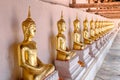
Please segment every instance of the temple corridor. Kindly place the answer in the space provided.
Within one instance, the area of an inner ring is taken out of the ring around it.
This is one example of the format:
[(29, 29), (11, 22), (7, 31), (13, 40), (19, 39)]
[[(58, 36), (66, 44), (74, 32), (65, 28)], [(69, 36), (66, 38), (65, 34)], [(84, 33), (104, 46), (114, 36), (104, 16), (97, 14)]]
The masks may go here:
[(0, 80), (120, 80), (120, 51), (119, 41), (120, 39), (120, 2), (116, 2), (116, 0), (0, 0), (0, 58)]
[(119, 31), (113, 43), (111, 48), (110, 49), (110, 50), (105, 59), (100, 69), (96, 75), (95, 80), (120, 80), (120, 53), (119, 55), (120, 51), (120, 40), (119, 42), (120, 38), (120, 31)]

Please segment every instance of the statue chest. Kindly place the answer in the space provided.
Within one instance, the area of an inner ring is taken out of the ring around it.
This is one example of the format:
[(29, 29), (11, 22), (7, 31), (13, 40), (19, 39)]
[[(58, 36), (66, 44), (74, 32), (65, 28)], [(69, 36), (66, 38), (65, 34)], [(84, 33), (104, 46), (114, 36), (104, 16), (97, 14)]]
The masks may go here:
[(36, 66), (37, 64), (37, 57), (36, 50), (30, 50), (28, 51), (29, 53), (27, 55), (27, 62), (32, 66)]
[(94, 30), (91, 30), (90, 32), (91, 36), (94, 36), (95, 33)]
[(66, 40), (64, 38), (60, 38), (60, 47), (62, 50), (66, 50)]
[(75, 33), (75, 42), (80, 42), (80, 34), (79, 33)]
[(89, 36), (87, 31), (84, 31), (84, 38), (88, 38)]

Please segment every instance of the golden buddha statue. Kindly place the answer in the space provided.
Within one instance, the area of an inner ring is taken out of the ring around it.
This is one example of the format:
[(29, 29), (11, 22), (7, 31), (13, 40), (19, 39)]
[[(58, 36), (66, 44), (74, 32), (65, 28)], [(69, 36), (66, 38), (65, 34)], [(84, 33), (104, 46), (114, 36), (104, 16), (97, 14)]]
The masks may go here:
[(74, 27), (73, 38), (73, 42), (74, 40), (73, 45), (73, 49), (77, 50), (81, 50), (85, 48), (87, 46), (85, 44), (80, 41), (80, 21), (79, 21), (77, 16), (75, 21), (74, 19), (73, 25), (74, 23)]
[(18, 45), (18, 56), (19, 66), (22, 67), (23, 71), (23, 79), (26, 80), (42, 80), (47, 76), (54, 71), (55, 68), (54, 67), (52, 64), (45, 64), (40, 61), (37, 56), (37, 49), (36, 42), (31, 39), (34, 37), (36, 30), (36, 25), (34, 21), (32, 19), (30, 15), (30, 8), (29, 6), (28, 18), (22, 23), (22, 27), (24, 35), (24, 39), (23, 42)]
[(101, 35), (104, 36), (104, 23), (105, 22), (101, 21)]
[(56, 44), (57, 56), (57, 60), (63, 60), (63, 61), (71, 59), (72, 57), (76, 55), (77, 54), (73, 52), (68, 50), (68, 48), (66, 46), (66, 39), (64, 34), (62, 33), (65, 31), (66, 27), (65, 22), (63, 18), (63, 11), (61, 14), (61, 18), (57, 23), (58, 29), (58, 33), (56, 37)]
[(95, 25), (94, 27), (95, 24), (93, 20), (93, 18), (90, 22), (90, 37), (94, 42), (96, 40), (95, 31)]
[(95, 32), (96, 40), (100, 39), (99, 38), (99, 27), (98, 29), (99, 23), (97, 19), (95, 22)]
[(85, 45), (86, 44), (92, 44), (93, 41), (92, 40), (89, 36), (88, 27), (88, 22), (87, 17), (83, 22), (83, 27), (84, 25), (83, 32), (83, 36)]
[(106, 30), (105, 21), (103, 21), (102, 24), (102, 32), (104, 36), (106, 34)]
[(101, 28), (101, 21), (98, 21), (98, 36), (101, 37), (102, 37)]
[(107, 25), (108, 27), (107, 21), (104, 21), (104, 32), (106, 35), (108, 30), (107, 29)]

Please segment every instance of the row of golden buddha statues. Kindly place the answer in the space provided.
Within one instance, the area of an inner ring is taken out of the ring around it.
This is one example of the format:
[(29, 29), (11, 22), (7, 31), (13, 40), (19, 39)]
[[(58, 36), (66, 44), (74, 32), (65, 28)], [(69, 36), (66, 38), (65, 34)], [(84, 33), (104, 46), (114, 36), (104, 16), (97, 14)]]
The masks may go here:
[[(55, 70), (55, 69), (54, 65), (50, 64), (45, 64), (40, 61), (37, 56), (37, 49), (36, 42), (32, 40), (34, 36), (36, 31), (36, 25), (34, 21), (32, 20), (30, 12), (30, 8), (29, 7), (28, 17), (22, 24), (22, 28), (24, 36), (24, 40), (18, 45), (18, 52), (19, 66), (22, 67), (23, 71), (23, 79), (26, 80), (42, 80), (51, 73)], [(93, 18), (90, 22), (90, 34), (89, 36), (88, 23), (87, 17), (84, 21), (83, 24), (84, 28), (83, 29), (83, 36), (84, 42), (81, 42), (80, 40), (81, 36), (80, 27), (80, 22), (77, 16), (76, 19), (73, 23), (74, 24), (73, 41), (73, 49), (77, 50), (81, 50), (83, 49), (89, 44), (93, 43), (93, 42), (101, 37), (111, 30), (114, 27), (112, 27), (108, 25), (113, 25), (113, 23), (109, 21), (100, 21), (96, 20), (94, 23)], [(57, 23), (58, 29), (58, 33), (56, 37), (56, 41), (57, 43), (56, 47), (57, 53), (57, 60), (60, 60), (65, 61), (71, 59), (74, 55), (75, 57), (76, 53), (72, 51), (69, 50), (66, 46), (66, 38), (64, 34), (64, 32), (66, 29), (66, 27), (65, 22), (63, 18), (63, 14), (61, 14), (61, 18)]]

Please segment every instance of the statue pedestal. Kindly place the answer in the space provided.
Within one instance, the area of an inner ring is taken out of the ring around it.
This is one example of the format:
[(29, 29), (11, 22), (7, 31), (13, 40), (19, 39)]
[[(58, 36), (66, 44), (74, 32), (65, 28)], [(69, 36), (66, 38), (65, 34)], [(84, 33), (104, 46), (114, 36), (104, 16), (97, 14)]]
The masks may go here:
[(115, 39), (116, 34), (117, 36), (118, 31), (116, 31), (111, 37), (111, 38), (108, 42), (107, 40), (107, 44), (106, 42), (105, 45), (100, 49), (98, 53), (99, 53), (99, 54), (96, 59), (95, 58), (93, 62), (87, 70), (86, 68), (86, 71), (84, 75), (79, 79), (76, 80), (94, 80), (94, 78), (96, 74), (100, 68), (100, 67), (102, 64), (106, 55), (107, 55), (110, 48), (114, 39)]
[(114, 32), (112, 31), (109, 36), (109, 39), (111, 39), (114, 34)]
[(58, 71), (54, 71), (54, 72), (47, 76), (44, 80), (59, 80)]
[(105, 35), (101, 38), (103, 38), (103, 43), (105, 44), (106, 43), (105, 36)]
[[(76, 80), (76, 78), (81, 76), (85, 71), (85, 68), (80, 66), (79, 62), (78, 64), (79, 58), (80, 57), (76, 55), (76, 56), (67, 61), (65, 61), (55, 60), (55, 64), (56, 68), (57, 69), (59, 73), (59, 77), (63, 79), (64, 80)], [(54, 78), (54, 80), (55, 80), (55, 79)]]
[(95, 57), (97, 52), (99, 51), (96, 49), (96, 43), (94, 42), (90, 45), (88, 45), (89, 49), (90, 49), (90, 53), (89, 54), (93, 57)]
[(104, 37), (105, 42), (108, 42), (107, 39), (108, 38), (106, 33)]
[(101, 37), (100, 40), (101, 45), (104, 46), (105, 42), (103, 37)]
[(101, 42), (99, 38), (96, 42), (96, 47), (99, 51), (101, 47)]
[(109, 39), (109, 34), (106, 34), (106, 41), (110, 40)]
[(84, 66), (89, 66), (92, 62), (92, 58), (89, 53), (90, 53), (90, 51), (89, 47), (84, 48), (86, 49), (80, 50), (74, 50), (79, 57), (81, 62), (82, 62), (86, 65)]

